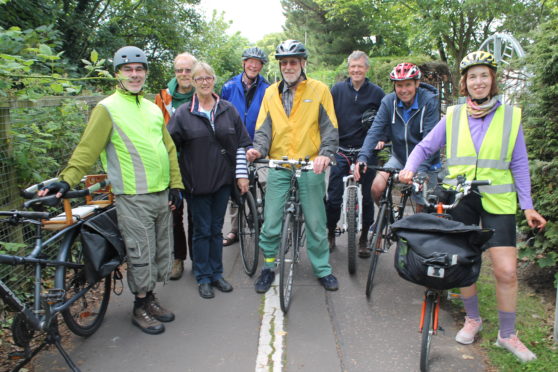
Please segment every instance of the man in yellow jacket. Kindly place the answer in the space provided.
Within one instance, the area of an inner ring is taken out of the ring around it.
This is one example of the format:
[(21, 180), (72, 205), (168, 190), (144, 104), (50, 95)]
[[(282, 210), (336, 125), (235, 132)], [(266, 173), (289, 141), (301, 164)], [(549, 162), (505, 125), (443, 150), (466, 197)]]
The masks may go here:
[[(287, 40), (277, 47), (275, 57), (279, 60), (280, 68), (283, 80), (270, 86), (266, 91), (257, 121), (254, 142), (254, 148), (247, 151), (247, 157), (249, 161), (262, 157), (273, 159), (281, 159), (285, 156), (291, 159), (303, 159), (309, 156), (314, 165), (314, 172), (304, 172), (299, 179), (299, 188), (300, 198), (305, 218), (308, 255), (315, 275), (326, 290), (338, 290), (338, 283), (329, 264), (329, 250), (327, 236), (325, 206), (323, 200), (325, 193), (325, 171), (338, 147), (338, 132), (332, 96), (327, 86), (319, 81), (306, 77), (304, 70), (307, 58), (307, 51), (303, 44), (295, 40)], [(265, 203), (264, 222), (259, 242), (265, 258), (265, 265), (255, 284), (256, 293), (264, 293), (270, 288), (275, 276), (274, 269), (276, 255), (280, 242), (282, 215), (276, 212), (283, 210), (290, 183), (290, 173), (279, 170), (269, 169)]]
[(174, 321), (174, 314), (160, 305), (153, 292), (157, 282), (167, 281), (172, 263), (172, 249), (173, 243), (171, 210), (182, 205), (181, 192), (184, 188), (179, 169), (175, 145), (166, 128), (161, 110), (154, 104), (143, 97), (142, 89), (148, 73), (148, 63), (145, 53), (137, 47), (125, 46), (116, 52), (113, 61), (116, 76), (119, 82), (115, 93), (104, 99), (95, 107), (82, 137), (66, 167), (59, 176), (60, 181), (50, 184), (39, 192), (39, 197), (54, 192), (60, 197), (86, 174), (100, 157), (112, 185), (112, 189), (116, 197), (116, 206), (119, 229), (125, 243), (127, 256), (127, 277), (130, 290), (135, 296), (132, 323), (148, 334), (162, 333), (165, 329), (161, 322)]

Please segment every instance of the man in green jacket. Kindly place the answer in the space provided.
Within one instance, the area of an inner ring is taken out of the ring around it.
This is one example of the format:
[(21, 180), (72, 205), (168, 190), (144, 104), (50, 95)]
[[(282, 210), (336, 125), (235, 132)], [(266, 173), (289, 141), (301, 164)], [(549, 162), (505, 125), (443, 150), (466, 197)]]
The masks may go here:
[(171, 268), (173, 239), (171, 210), (180, 207), (182, 202), (180, 190), (184, 189), (177, 160), (176, 148), (166, 128), (161, 110), (154, 104), (143, 97), (142, 91), (148, 71), (148, 63), (145, 53), (137, 47), (127, 46), (116, 51), (113, 62), (118, 84), (115, 93), (101, 101), (94, 109), (82, 137), (66, 167), (59, 176), (60, 181), (49, 185), (39, 192), (39, 197), (56, 191), (59, 198), (81, 179), (92, 167), (100, 156), (116, 197), (116, 206), (119, 228), (125, 243), (128, 257), (127, 276), (129, 288), (135, 296), (132, 323), (148, 334), (159, 334), (165, 331), (163, 323), (174, 320), (174, 314), (160, 305), (153, 292), (157, 282), (166, 282)]

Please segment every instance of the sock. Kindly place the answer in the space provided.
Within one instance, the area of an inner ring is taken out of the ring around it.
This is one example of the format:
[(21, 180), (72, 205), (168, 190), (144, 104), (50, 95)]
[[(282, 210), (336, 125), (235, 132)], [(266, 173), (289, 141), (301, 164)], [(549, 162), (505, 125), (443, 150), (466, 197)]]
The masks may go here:
[(465, 310), (468, 317), (477, 321), (481, 320), (480, 315), (478, 303), (478, 299), (477, 295), (474, 295), (468, 298), (462, 297), (462, 302), (463, 300)]
[(499, 320), (499, 329), (501, 338), (507, 338), (516, 333), (515, 326), (516, 312), (505, 312), (498, 310)]
[(134, 309), (140, 308), (141, 307), (146, 303), (147, 297), (140, 298), (140, 297), (135, 296), (134, 303)]

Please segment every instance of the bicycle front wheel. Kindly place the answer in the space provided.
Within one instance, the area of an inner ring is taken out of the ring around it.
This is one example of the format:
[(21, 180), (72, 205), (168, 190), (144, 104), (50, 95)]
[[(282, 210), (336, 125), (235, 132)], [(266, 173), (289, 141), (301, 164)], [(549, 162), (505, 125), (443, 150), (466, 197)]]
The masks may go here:
[(420, 363), (420, 372), (427, 372), (429, 369), (429, 355), (431, 344), (432, 336), (434, 332), (433, 327), (433, 322), (435, 303), (435, 298), (433, 295), (427, 294), (425, 299), (426, 303), (426, 308), (425, 308), (423, 325), (422, 334), (421, 346)]
[(353, 186), (347, 190), (348, 193), (346, 209), (347, 221), (348, 252), (348, 270), (350, 274), (354, 274), (356, 270), (356, 254), (357, 246), (356, 248), (357, 223), (358, 209), (359, 207), (357, 199), (357, 191)]
[(259, 253), (259, 219), (257, 207), (252, 193), (249, 192), (242, 196), (242, 204), (239, 209), (238, 222), (238, 229), (240, 245), (240, 249), (244, 270), (247, 275), (251, 276), (256, 272), (258, 263)]
[(387, 230), (389, 224), (388, 217), (387, 204), (382, 204), (378, 213), (375, 226), (373, 231), (373, 235), (368, 247), (372, 254), (370, 266), (368, 273), (366, 287), (366, 295), (369, 299), (372, 291), (374, 278), (380, 254), (383, 252), (382, 247), (382, 239), (386, 237), (384, 235)]
[(279, 280), (280, 303), (281, 308), (284, 313), (288, 312), (291, 301), (292, 289), (294, 273), (294, 266), (296, 265), (298, 240), (299, 238), (294, 217), (291, 213), (287, 213), (283, 222), (283, 230), (282, 230), (279, 262), (280, 282)]
[[(78, 336), (87, 337), (96, 332), (100, 326), (106, 313), (110, 297), (111, 287), (110, 274), (103, 278), (87, 291), (70, 306), (61, 312), (65, 322), (70, 330)], [(80, 268), (65, 268), (64, 283), (66, 294), (66, 300), (71, 298), (84, 289), (88, 287), (86, 279), (84, 266)], [(81, 243), (78, 236), (70, 250), (70, 254), (69, 261), (80, 264), (84, 264), (84, 257)]]

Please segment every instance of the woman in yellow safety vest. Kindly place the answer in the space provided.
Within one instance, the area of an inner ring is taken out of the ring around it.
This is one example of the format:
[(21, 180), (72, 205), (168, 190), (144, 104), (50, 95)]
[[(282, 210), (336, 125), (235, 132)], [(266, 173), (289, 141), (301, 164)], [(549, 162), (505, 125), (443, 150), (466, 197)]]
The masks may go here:
[[(496, 282), (496, 293), (499, 316), (499, 331), (496, 344), (508, 350), (523, 362), (537, 358), (517, 337), (515, 327), (517, 288), (516, 211), (518, 199), (530, 228), (543, 229), (547, 221), (533, 208), (527, 151), (521, 124), (521, 109), (499, 101), (496, 77), (497, 64), (493, 55), (484, 51), (476, 51), (467, 55), (461, 62), (460, 94), (467, 97), (467, 103), (449, 107), (446, 115), (412, 152), (400, 176), (402, 182), (410, 182), (421, 162), (434, 152), (446, 145), (448, 175), (443, 182), (447, 185), (454, 185), (457, 175), (465, 174), (467, 180), (491, 180), (491, 185), (478, 187), (478, 193), (470, 193), (450, 213), (455, 220), (468, 224), (482, 224), (484, 228), (495, 228), (495, 233), (486, 245), (489, 253)], [(476, 285), (460, 289), (466, 312), (465, 323), (455, 338), (460, 344), (471, 344), (483, 326), (479, 311)]]

